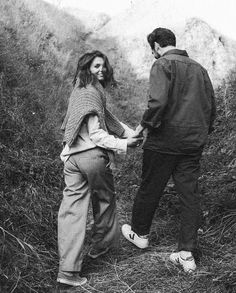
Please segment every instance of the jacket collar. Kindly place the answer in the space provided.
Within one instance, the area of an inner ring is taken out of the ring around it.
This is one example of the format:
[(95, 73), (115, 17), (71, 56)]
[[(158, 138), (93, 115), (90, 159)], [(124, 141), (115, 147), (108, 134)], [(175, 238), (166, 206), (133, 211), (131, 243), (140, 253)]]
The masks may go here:
[(188, 57), (188, 55), (186, 51), (184, 50), (174, 49), (172, 49), (168, 51), (163, 54), (162, 56), (171, 55), (171, 54), (180, 55)]

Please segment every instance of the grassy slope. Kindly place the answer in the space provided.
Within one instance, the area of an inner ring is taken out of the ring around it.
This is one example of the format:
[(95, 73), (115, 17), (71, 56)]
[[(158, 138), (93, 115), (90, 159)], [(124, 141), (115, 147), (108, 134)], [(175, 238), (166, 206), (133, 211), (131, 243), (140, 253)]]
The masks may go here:
[(61, 139), (58, 129), (62, 115), (66, 107), (66, 100), (71, 89), (70, 83), (71, 72), (74, 72), (73, 59), (87, 49), (83, 39), (84, 34), (82, 25), (48, 5), (37, 1), (10, 1), (0, 3), (1, 24), (0, 29), (0, 130), (1, 137), (0, 144), (0, 159), (1, 163), (0, 178), (0, 196), (1, 200), (0, 223), (0, 237), (1, 265), (0, 292), (35, 292), (34, 288), (44, 288), (41, 292), (45, 292), (48, 285), (54, 277), (53, 271), (57, 266), (56, 231), (56, 218), (62, 187), (62, 165), (58, 157)]
[[(171, 185), (167, 188), (152, 226), (150, 246), (148, 249), (141, 251), (133, 246), (121, 237), (120, 249), (109, 253), (105, 256), (95, 261), (85, 258), (83, 274), (89, 278), (89, 283), (82, 288), (76, 289), (61, 288), (58, 292), (133, 292), (138, 293), (145, 292), (162, 293), (177, 292), (204, 292), (213, 293), (236, 292), (235, 249), (235, 210), (236, 206), (235, 197), (235, 166), (231, 165), (235, 157), (235, 116), (233, 116), (235, 101), (230, 104), (228, 116), (225, 111), (224, 99), (231, 100), (232, 94), (235, 90), (235, 83), (234, 81), (226, 91), (223, 87), (217, 91), (218, 109), (218, 116), (215, 133), (211, 136), (209, 144), (205, 151), (202, 162), (202, 175), (200, 179), (200, 184), (202, 195), (202, 206), (204, 214), (202, 226), (203, 231), (199, 234), (199, 250), (197, 251), (198, 269), (196, 273), (190, 276), (183, 273), (181, 269), (177, 268), (168, 262), (169, 253), (175, 249), (178, 229), (179, 208), (177, 194)], [(141, 164), (141, 150), (129, 152), (128, 160), (122, 164), (121, 170), (116, 173), (116, 186), (118, 197), (118, 209), (121, 224), (129, 222), (132, 208), (132, 201), (138, 188)], [(137, 91), (128, 84), (123, 83), (123, 92), (127, 98), (131, 96), (136, 97)], [(131, 109), (128, 107), (123, 114), (127, 115)], [(89, 235), (88, 237), (85, 250), (89, 242)]]
[[(230, 92), (219, 89), (218, 94), (218, 118), (216, 123), (217, 127), (205, 152), (202, 162), (202, 175), (200, 179), (200, 183), (202, 194), (202, 204), (204, 215), (202, 227), (203, 231), (199, 236), (199, 250), (197, 255), (199, 268), (194, 276), (188, 276), (168, 262), (168, 254), (176, 248), (179, 213), (177, 195), (172, 187), (167, 188), (159, 209), (152, 226), (151, 239), (151, 246), (146, 250), (142, 251), (138, 250), (121, 238), (121, 246), (120, 250), (109, 255), (96, 262), (86, 259), (84, 273), (91, 278), (89, 284), (83, 292), (127, 292), (236, 292), (235, 249), (235, 210), (236, 206), (235, 197), (235, 170), (230, 163), (235, 159), (235, 132), (233, 132), (235, 116), (226, 117), (223, 104), (223, 96), (230, 100)], [(141, 151), (129, 153), (129, 159), (123, 165), (121, 170), (116, 175), (117, 190), (119, 198), (118, 202), (120, 219), (121, 224), (129, 221), (132, 207), (132, 200), (138, 187), (140, 171)], [(229, 111), (234, 112), (233, 102)], [(235, 83), (230, 89), (235, 91)], [(234, 133), (234, 142), (231, 138)], [(131, 94), (135, 94), (132, 89)]]
[[(200, 236), (199, 269), (193, 276), (188, 276), (167, 262), (169, 252), (174, 250), (177, 236), (179, 211), (177, 197), (173, 187), (168, 187), (152, 226), (151, 245), (146, 251), (139, 251), (121, 238), (121, 245), (119, 251), (114, 251), (96, 261), (92, 261), (85, 257), (83, 274), (89, 277), (89, 283), (83, 288), (75, 290), (64, 288), (56, 289), (57, 259), (56, 226), (56, 218), (63, 186), (62, 165), (57, 157), (60, 149), (58, 131), (60, 117), (65, 108), (65, 98), (70, 90), (68, 73), (74, 68), (73, 57), (87, 48), (82, 40), (83, 32), (80, 24), (77, 28), (74, 21), (68, 29), (68, 20), (65, 15), (60, 15), (65, 33), (61, 33), (58, 21), (51, 16), (57, 13), (44, 8), (39, 4), (37, 15), (33, 12), (34, 8), (22, 1), (11, 1), (1, 7), (1, 13), (9, 17), (2, 20), (0, 45), (1, 49), (0, 63), (1, 67), (1, 118), (0, 123), (1, 138), (0, 145), (1, 149), (0, 194), (1, 203), (0, 218), (0, 293), (15, 292), (138, 292), (235, 292), (235, 208), (235, 180), (234, 173), (235, 139), (234, 135), (235, 107), (234, 97), (236, 86), (234, 76), (227, 91), (223, 86), (218, 93), (218, 118), (216, 131), (211, 138), (212, 144), (207, 148), (202, 162), (203, 168), (202, 176), (200, 180), (202, 193), (202, 204), (204, 212), (203, 232)], [(129, 153), (128, 157), (115, 174), (119, 215), (121, 224), (129, 221), (132, 207), (132, 201), (138, 188), (141, 165), (141, 149)], [(114, 111), (123, 120), (134, 126), (140, 118), (142, 107), (145, 103), (142, 98), (147, 86), (147, 81), (128, 80), (125, 76), (118, 76), (120, 89), (116, 91), (115, 98), (109, 104), (115, 104)], [(65, 36), (71, 29), (73, 33), (69, 43)], [(13, 22), (9, 11), (18, 16)], [(86, 242), (85, 253), (89, 243), (89, 230)], [(132, 72), (124, 72), (130, 78)], [(117, 68), (119, 73), (123, 68)], [(60, 62), (62, 56), (66, 57)]]

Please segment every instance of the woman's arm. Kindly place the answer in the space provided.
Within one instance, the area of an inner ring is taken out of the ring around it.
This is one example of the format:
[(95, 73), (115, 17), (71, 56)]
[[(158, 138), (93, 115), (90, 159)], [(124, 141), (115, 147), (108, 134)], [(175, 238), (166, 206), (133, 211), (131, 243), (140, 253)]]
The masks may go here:
[(101, 128), (98, 116), (96, 115), (89, 115), (87, 119), (87, 125), (89, 136), (90, 139), (98, 146), (118, 153), (119, 154), (125, 154), (127, 151), (127, 143), (128, 143), (127, 139), (121, 139), (109, 134), (109, 133)]
[(141, 143), (142, 139), (142, 138), (133, 137), (133, 135), (129, 136), (126, 138), (117, 138), (101, 128), (98, 116), (96, 115), (89, 115), (87, 119), (87, 124), (89, 136), (92, 141), (98, 146), (118, 153), (119, 154), (126, 154), (127, 150), (127, 147), (135, 147)]
[(120, 120), (120, 123), (123, 127), (125, 131), (124, 132), (123, 137), (126, 138), (130, 136), (135, 136), (136, 132), (135, 134), (135, 131), (128, 126), (122, 122)]

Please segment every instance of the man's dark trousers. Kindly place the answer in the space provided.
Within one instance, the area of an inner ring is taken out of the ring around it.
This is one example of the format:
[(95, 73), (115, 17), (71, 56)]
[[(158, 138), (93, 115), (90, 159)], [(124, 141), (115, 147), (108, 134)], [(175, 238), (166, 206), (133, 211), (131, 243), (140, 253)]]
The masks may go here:
[(193, 155), (175, 155), (163, 153), (147, 149), (144, 149), (143, 157), (142, 178), (141, 185), (136, 196), (134, 203), (132, 215), (132, 230), (140, 235), (145, 235), (149, 233), (154, 214), (157, 208), (165, 187), (171, 175), (173, 178), (178, 195), (179, 194), (181, 209), (181, 223), (178, 250), (192, 251), (196, 248), (197, 242), (197, 231), (199, 227), (200, 219), (200, 203), (198, 187), (198, 181), (200, 170), (200, 162), (201, 154)]

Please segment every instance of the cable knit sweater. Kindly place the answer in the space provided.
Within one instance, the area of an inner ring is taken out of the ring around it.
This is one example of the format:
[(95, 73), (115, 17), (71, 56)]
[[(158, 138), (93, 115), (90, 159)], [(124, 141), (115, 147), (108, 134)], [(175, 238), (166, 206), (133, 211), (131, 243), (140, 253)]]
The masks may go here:
[(64, 138), (63, 140), (69, 147), (73, 145), (78, 135), (83, 121), (86, 116), (90, 114), (96, 114), (99, 118), (101, 127), (109, 133), (117, 136), (121, 137), (125, 130), (119, 121), (106, 107), (106, 97), (107, 93), (99, 82), (94, 85), (89, 84), (86, 88), (80, 88), (76, 85), (72, 92), (69, 100), (69, 104), (66, 116), (64, 120), (61, 128), (64, 132)]

